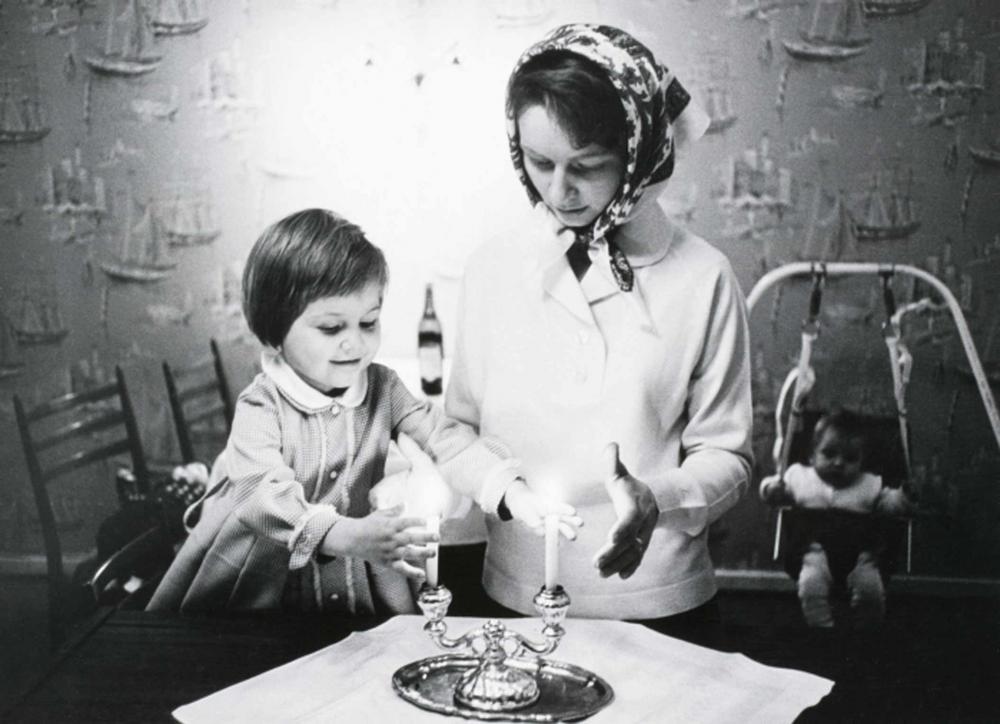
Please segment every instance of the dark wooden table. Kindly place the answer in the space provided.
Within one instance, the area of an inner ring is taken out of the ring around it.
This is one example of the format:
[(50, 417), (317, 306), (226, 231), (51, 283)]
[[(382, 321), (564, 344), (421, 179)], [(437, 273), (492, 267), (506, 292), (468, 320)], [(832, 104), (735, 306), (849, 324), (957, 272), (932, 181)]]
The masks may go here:
[[(343, 639), (351, 632), (375, 626), (381, 621), (250, 616), (211, 618), (166, 616), (122, 609), (109, 616), (101, 626), (60, 654), (44, 675), (0, 720), (35, 724), (53, 722), (169, 722), (173, 709)], [(921, 637), (919, 633), (888, 628), (881, 635), (865, 637), (811, 631), (782, 623), (734, 623), (726, 623), (724, 649), (739, 651), (765, 664), (806, 670), (836, 680), (832, 694), (800, 716), (800, 721), (918, 721), (939, 722), (996, 721), (995, 695), (1000, 676), (995, 636), (981, 636)]]

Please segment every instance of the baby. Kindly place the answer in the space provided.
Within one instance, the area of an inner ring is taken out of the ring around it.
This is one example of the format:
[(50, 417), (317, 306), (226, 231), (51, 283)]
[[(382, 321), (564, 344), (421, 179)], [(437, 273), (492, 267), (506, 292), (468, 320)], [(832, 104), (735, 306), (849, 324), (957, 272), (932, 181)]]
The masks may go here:
[[(911, 506), (902, 490), (884, 487), (881, 477), (864, 470), (865, 439), (861, 419), (850, 411), (840, 410), (822, 416), (817, 423), (813, 435), (810, 465), (792, 464), (783, 477), (776, 474), (761, 481), (760, 495), (765, 502), (811, 509), (834, 509), (859, 513), (906, 514)], [(834, 623), (829, 595), (835, 581), (828, 551), (818, 539), (806, 540), (806, 549), (790, 553), (803, 555), (797, 582), (798, 595), (806, 622), (811, 627), (832, 627)], [(878, 544), (862, 545), (845, 580), (857, 624), (862, 627), (879, 624), (884, 614), (885, 591), (879, 567)], [(823, 538), (828, 543), (839, 534), (835, 530)], [(844, 529), (841, 537), (850, 537), (852, 533)]]

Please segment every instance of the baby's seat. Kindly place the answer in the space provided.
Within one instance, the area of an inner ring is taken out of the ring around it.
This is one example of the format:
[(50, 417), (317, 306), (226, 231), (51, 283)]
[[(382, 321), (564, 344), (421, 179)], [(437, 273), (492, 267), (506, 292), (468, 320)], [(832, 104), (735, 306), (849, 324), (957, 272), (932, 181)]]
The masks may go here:
[[(794, 579), (798, 578), (803, 556), (813, 541), (823, 546), (836, 587), (843, 589), (846, 578), (863, 550), (873, 553), (883, 580), (898, 569), (901, 558), (908, 558), (910, 518), (876, 513), (862, 513), (840, 510), (820, 510), (785, 506), (780, 509), (783, 525), (778, 533), (777, 549), (782, 551), (783, 569)], [(863, 457), (866, 471), (881, 476), (884, 487), (899, 488), (907, 481), (907, 469), (897, 419), (892, 417), (857, 415), (866, 443)], [(792, 434), (789, 453), (789, 463), (808, 464), (813, 429), (824, 410), (810, 409), (801, 412), (801, 428)]]

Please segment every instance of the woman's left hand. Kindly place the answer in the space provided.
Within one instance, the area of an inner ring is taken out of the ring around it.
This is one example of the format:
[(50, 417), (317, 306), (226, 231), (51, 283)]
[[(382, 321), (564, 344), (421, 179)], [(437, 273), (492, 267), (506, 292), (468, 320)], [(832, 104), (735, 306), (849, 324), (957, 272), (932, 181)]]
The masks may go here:
[(632, 476), (620, 460), (618, 443), (610, 443), (605, 451), (607, 474), (605, 485), (617, 515), (617, 521), (609, 531), (607, 543), (594, 556), (594, 564), (605, 578), (618, 574), (623, 579), (629, 578), (638, 568), (648, 547), (660, 513), (658, 505), (652, 491), (648, 485)]

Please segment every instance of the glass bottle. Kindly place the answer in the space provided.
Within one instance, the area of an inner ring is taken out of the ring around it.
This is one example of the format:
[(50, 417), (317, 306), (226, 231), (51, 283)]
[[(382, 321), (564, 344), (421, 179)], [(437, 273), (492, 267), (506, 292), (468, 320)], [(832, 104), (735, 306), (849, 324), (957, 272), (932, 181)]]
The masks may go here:
[(424, 311), (418, 326), (418, 353), (421, 388), (425, 395), (440, 395), (442, 391), (443, 353), (443, 340), (441, 323), (435, 312), (432, 285), (426, 284)]

